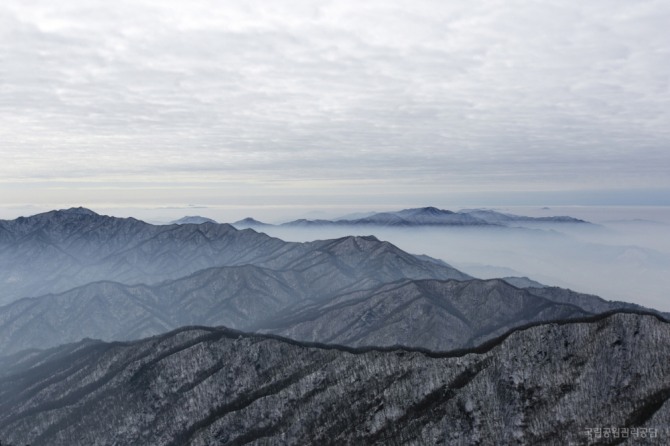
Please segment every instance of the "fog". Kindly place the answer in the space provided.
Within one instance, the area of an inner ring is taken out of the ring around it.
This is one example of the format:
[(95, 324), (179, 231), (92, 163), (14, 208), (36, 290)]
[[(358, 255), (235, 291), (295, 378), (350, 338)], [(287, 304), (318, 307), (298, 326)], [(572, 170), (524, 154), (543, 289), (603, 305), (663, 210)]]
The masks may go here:
[(347, 235), (374, 235), (380, 239), (389, 241), (406, 251), (415, 254), (424, 254), (440, 259), (477, 278), (524, 276), (547, 285), (558, 286), (586, 293), (595, 294), (609, 300), (622, 300), (666, 311), (670, 310), (668, 291), (670, 287), (670, 225), (662, 221), (641, 220), (627, 212), (618, 219), (588, 226), (571, 224), (537, 225), (533, 227), (495, 228), (422, 227), (418, 228), (356, 227), (296, 228), (278, 226), (263, 228), (262, 232), (290, 241), (304, 241), (339, 237)]

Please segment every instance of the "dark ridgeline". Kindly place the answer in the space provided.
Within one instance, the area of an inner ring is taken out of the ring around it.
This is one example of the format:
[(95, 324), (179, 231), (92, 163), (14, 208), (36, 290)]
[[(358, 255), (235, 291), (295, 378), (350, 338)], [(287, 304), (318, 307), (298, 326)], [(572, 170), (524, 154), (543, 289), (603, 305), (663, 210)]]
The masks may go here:
[(577, 321), (543, 324), (512, 332), (473, 350), (442, 354), (404, 349), (355, 349), (315, 345), (212, 328), (186, 328), (142, 341), (111, 344), (89, 341), (23, 357), (10, 374), (0, 378), (0, 437), (11, 442), (53, 446), (103, 444), (199, 445), (286, 444), (447, 444), (451, 445), (492, 444), (562, 445), (588, 443), (587, 429), (616, 427), (646, 434), (629, 444), (664, 444), (667, 426), (670, 421), (670, 360), (670, 324), (653, 315), (619, 313)]

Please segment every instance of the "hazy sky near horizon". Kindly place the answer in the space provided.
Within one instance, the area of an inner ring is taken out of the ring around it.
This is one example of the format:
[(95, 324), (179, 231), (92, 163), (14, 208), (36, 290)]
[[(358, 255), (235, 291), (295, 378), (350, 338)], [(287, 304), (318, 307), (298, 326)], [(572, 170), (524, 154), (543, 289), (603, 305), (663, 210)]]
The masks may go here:
[(200, 1), (3, 0), (0, 6), (0, 207), (132, 206), (325, 206), (360, 207), (422, 205), (446, 206), (453, 202), (521, 204), (670, 204), (670, 1), (576, 0), (500, 1), (348, 0)]

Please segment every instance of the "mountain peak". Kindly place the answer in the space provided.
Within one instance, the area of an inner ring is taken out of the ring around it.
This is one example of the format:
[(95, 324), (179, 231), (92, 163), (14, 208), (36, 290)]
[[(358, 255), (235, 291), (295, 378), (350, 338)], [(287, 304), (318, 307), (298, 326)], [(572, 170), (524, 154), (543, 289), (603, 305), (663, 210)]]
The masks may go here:
[(437, 214), (448, 213), (452, 213), (451, 211), (443, 210), (440, 209), (435, 207), (429, 206), (428, 207), (424, 207), (419, 209), (422, 213)]
[(176, 220), (169, 223), (172, 224), (176, 224), (180, 225), (185, 224), (194, 224), (213, 223), (217, 223), (215, 220), (208, 218), (200, 216), (186, 216)]
[(243, 226), (263, 226), (267, 225), (266, 223), (262, 222), (251, 217), (247, 217), (243, 219), (233, 223), (234, 226), (238, 225)]
[(415, 216), (424, 215), (439, 216), (437, 215), (453, 214), (453, 212), (448, 210), (442, 210), (438, 208), (431, 206), (426, 207), (405, 209), (401, 211), (397, 212), (397, 214), (404, 215), (411, 215)]
[(87, 208), (81, 207), (73, 207), (71, 208), (58, 210), (57, 212), (72, 215), (81, 215), (100, 216), (97, 213)]

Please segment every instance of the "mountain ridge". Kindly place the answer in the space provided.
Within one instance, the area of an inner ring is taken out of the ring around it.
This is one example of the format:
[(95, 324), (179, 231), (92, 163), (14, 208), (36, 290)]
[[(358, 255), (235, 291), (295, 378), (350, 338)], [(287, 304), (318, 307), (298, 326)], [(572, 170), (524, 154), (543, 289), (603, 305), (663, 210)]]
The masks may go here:
[[(403, 350), (357, 350), (350, 352), (338, 347), (320, 348), (293, 342), (210, 329), (185, 329), (133, 343), (100, 344), (90, 341), (61, 354), (50, 352), (52, 359), (0, 377), (0, 438), (5, 441), (47, 445), (86, 445), (94, 443), (201, 445), (216, 443), (312, 444), (337, 443), (383, 444), (410, 443), (433, 444), (547, 444), (586, 443), (588, 427), (601, 426), (659, 429), (670, 421), (667, 402), (670, 397), (670, 363), (662, 360), (670, 345), (669, 324), (655, 316), (619, 312), (585, 321), (542, 324), (512, 332), (480, 349), (442, 355)], [(602, 380), (604, 370), (612, 380)]]
[(385, 284), (370, 290), (343, 294), (327, 301), (316, 302), (301, 308), (291, 308), (279, 314), (266, 327), (257, 329), (265, 333), (272, 333), (299, 340), (324, 342), (355, 346), (383, 346), (392, 345), (419, 346), (434, 350), (445, 350), (465, 347), (479, 343), (515, 326), (535, 321), (578, 318), (591, 313), (573, 304), (556, 302), (535, 295), (524, 289), (518, 289), (499, 279), (462, 281), (421, 279), (417, 280), (402, 280)]
[(349, 345), (393, 345), (420, 346), (437, 350), (459, 348), (481, 342), (515, 326), (534, 321), (578, 318), (588, 314), (623, 309), (652, 311), (632, 304), (606, 301), (600, 298), (559, 289), (518, 288), (501, 279), (465, 280), (424, 278), (388, 280), (394, 276), (374, 276), (361, 269), (353, 276), (341, 275), (337, 266), (319, 266), (315, 274), (307, 270), (274, 270), (254, 265), (205, 268), (182, 278), (151, 285), (126, 285), (109, 281), (90, 283), (63, 293), (19, 300), (0, 309), (0, 355), (38, 347), (48, 347), (89, 337), (111, 340), (133, 339), (165, 332), (184, 325), (223, 325), (236, 329), (276, 334), (306, 341), (339, 343)]
[(233, 223), (237, 227), (265, 227), (269, 226), (292, 227), (347, 226), (411, 227), (416, 226), (462, 226), (485, 227), (506, 227), (511, 224), (522, 223), (552, 223), (593, 225), (586, 221), (567, 216), (541, 217), (533, 217), (504, 213), (488, 209), (466, 209), (456, 212), (430, 206), (421, 208), (410, 208), (397, 211), (377, 212), (366, 216), (349, 219), (341, 217), (330, 220), (324, 219), (311, 220), (307, 219), (299, 219), (276, 225), (261, 222), (250, 217)]
[[(62, 292), (77, 286), (104, 279), (126, 284), (155, 283), (184, 276), (198, 270), (214, 266), (228, 266), (249, 263), (276, 269), (293, 258), (296, 263), (301, 258), (320, 249), (331, 242), (319, 241), (305, 243), (287, 242), (250, 229), (237, 230), (232, 225), (211, 223), (176, 225), (153, 225), (137, 220), (103, 216), (77, 209), (71, 212), (55, 211), (8, 221), (0, 221), (0, 282), (4, 287), (0, 300), (1, 305), (20, 298)], [(387, 246), (388, 256), (396, 256), (404, 262), (421, 264), (423, 260), (415, 262), (403, 251)], [(382, 241), (360, 239), (361, 243), (383, 245)], [(352, 255), (362, 255), (361, 250), (351, 243)], [(469, 277), (446, 265), (441, 265), (464, 277)]]

